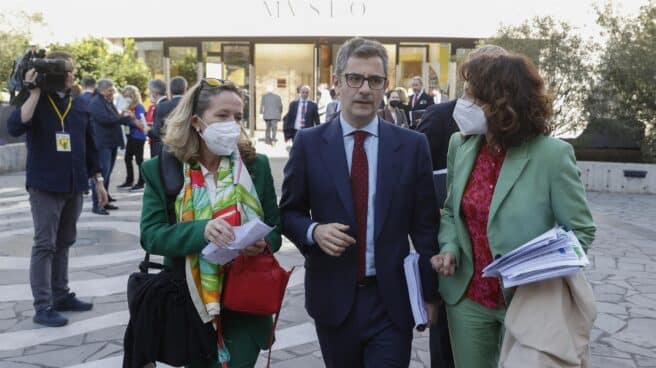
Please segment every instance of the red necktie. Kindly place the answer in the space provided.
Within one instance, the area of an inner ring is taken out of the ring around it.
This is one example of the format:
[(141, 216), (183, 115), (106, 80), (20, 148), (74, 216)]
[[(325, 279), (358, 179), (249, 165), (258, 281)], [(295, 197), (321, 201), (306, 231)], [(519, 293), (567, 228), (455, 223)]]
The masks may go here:
[(412, 107), (414, 108), (416, 106), (418, 97), (418, 94), (415, 94), (413, 98), (413, 105)]
[(302, 101), (301, 118), (300, 125), (301, 123), (301, 128), (304, 128), (305, 126), (305, 122), (306, 106), (306, 102), (304, 101)]
[(353, 197), (357, 228), (356, 240), (359, 254), (358, 265), (358, 281), (362, 281), (365, 276), (365, 261), (367, 222), (368, 198), (368, 163), (366, 153), (364, 147), (364, 142), (369, 133), (362, 131), (357, 131), (354, 133), (355, 143), (352, 155), (351, 180), (351, 188)]

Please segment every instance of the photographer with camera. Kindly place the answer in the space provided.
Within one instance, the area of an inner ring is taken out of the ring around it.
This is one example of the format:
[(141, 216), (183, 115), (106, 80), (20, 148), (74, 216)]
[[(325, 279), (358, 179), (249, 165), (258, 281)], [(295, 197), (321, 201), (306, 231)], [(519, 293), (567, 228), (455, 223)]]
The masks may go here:
[[(107, 203), (107, 194), (104, 187), (96, 148), (86, 106), (81, 99), (72, 97), (70, 93), (74, 78), (72, 57), (65, 53), (53, 52), (36, 64), (31, 59), (26, 65), (30, 67), (25, 74), (20, 69), (18, 75), (25, 75), (21, 86), (29, 95), (22, 105), (12, 113), (8, 121), (8, 132), (15, 137), (25, 134), (27, 150), (26, 183), (34, 225), (34, 243), (31, 254), (30, 271), (30, 283), (34, 299), (35, 314), (32, 320), (36, 323), (52, 327), (65, 325), (68, 321), (59, 311), (89, 311), (93, 305), (77, 299), (68, 287), (68, 263), (69, 247), (76, 241), (76, 225), (82, 210), (83, 192), (87, 189), (89, 180), (95, 183), (95, 190), (101, 203)], [(54, 64), (53, 68), (43, 67)]]

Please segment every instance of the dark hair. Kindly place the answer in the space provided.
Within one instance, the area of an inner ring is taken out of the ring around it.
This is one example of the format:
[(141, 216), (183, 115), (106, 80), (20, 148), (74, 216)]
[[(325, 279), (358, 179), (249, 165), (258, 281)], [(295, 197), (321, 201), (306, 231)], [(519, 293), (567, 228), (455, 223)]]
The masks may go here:
[(47, 54), (46, 57), (50, 59), (59, 59), (70, 60), (74, 60), (73, 56), (70, 54), (66, 52), (60, 51), (52, 51)]
[(160, 79), (154, 79), (150, 81), (148, 87), (150, 91), (156, 93), (161, 96), (165, 95), (166, 93), (166, 84)]
[(353, 57), (358, 58), (367, 58), (380, 57), (383, 64), (383, 71), (386, 77), (387, 76), (388, 70), (388, 56), (385, 47), (377, 41), (357, 37), (348, 40), (339, 48), (336, 59), (336, 70), (335, 74), (340, 77), (342, 76), (346, 68), (349, 58)]
[(86, 78), (82, 78), (81, 83), (84, 88), (95, 88), (96, 86), (96, 80), (92, 77), (84, 77)]
[(548, 135), (551, 131), (550, 119), (552, 115), (552, 98), (546, 91), (544, 82), (533, 62), (525, 56), (516, 54), (506, 55), (483, 55), (470, 59), (462, 65), (460, 72), (461, 77), (467, 82), (466, 92), (482, 103), (488, 122), (488, 131), (492, 136), (491, 145), (496, 146), (504, 150), (518, 146), (534, 137), (541, 135)]
[(170, 91), (172, 95), (183, 95), (187, 89), (187, 85), (188, 85), (187, 81), (184, 77), (180, 76), (179, 76), (172, 78), (170, 82)]
[(335, 89), (331, 88), (329, 91), (330, 97), (334, 100), (336, 96), (336, 92)]

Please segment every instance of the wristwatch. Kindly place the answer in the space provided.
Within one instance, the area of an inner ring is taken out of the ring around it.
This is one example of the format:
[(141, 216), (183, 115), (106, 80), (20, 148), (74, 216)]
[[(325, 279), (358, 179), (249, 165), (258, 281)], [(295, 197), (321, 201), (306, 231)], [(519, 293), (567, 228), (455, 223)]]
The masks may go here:
[(23, 85), (29, 90), (33, 90), (33, 89), (37, 88), (37, 86), (35, 82), (31, 81), (23, 81)]

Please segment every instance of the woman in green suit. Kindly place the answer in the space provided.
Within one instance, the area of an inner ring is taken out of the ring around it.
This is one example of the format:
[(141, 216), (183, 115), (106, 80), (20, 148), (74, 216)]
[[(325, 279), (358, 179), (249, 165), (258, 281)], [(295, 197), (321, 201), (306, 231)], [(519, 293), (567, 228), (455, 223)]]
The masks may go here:
[[(234, 239), (233, 226), (258, 218), (276, 229), (268, 235), (240, 252), (244, 256), (252, 256), (264, 251), (267, 245), (276, 252), (282, 244), (279, 229), (279, 212), (268, 157), (256, 153), (251, 143), (242, 132), (240, 123), (243, 107), (240, 91), (232, 84), (214, 79), (205, 79), (188, 91), (168, 118), (163, 142), (167, 145), (167, 150), (181, 162), (184, 184), (175, 201), (176, 225), (169, 225), (167, 213), (167, 195), (159, 171), (159, 157), (144, 163), (142, 169), (146, 185), (144, 193), (141, 223), (141, 243), (146, 251), (167, 257), (185, 257), (185, 269), (187, 276), (187, 285), (198, 314), (205, 323), (220, 320), (225, 350), (220, 355), (222, 360), (229, 355), (229, 368), (254, 367), (260, 350), (268, 348), (272, 325), (271, 317), (251, 315), (221, 309), (220, 301), (223, 282), (222, 268), (207, 261), (199, 255), (209, 241), (223, 248)], [(220, 367), (218, 356), (207, 360), (199, 359), (192, 367)]]
[(440, 292), (447, 306), (447, 316), (456, 366), (468, 368), (497, 367), (506, 308), (510, 302), (511, 290), (503, 290), (498, 279), (482, 277), (482, 269), (493, 260), (559, 224), (572, 230), (586, 250), (593, 240), (595, 229), (571, 145), (549, 136), (551, 130), (549, 122), (552, 115), (551, 98), (546, 93), (544, 83), (533, 63), (525, 57), (517, 55), (484, 55), (469, 60), (462, 66), (461, 75), (466, 82), (465, 95), (458, 101), (453, 115), (461, 130), (451, 137), (448, 153), (448, 194), (442, 214), (439, 236), (440, 252), (431, 261), (440, 278)]

